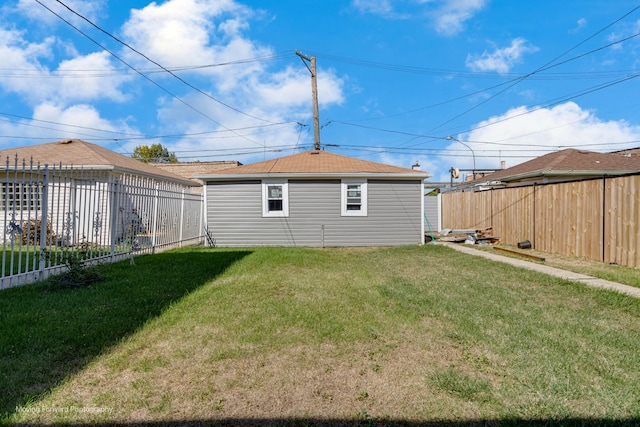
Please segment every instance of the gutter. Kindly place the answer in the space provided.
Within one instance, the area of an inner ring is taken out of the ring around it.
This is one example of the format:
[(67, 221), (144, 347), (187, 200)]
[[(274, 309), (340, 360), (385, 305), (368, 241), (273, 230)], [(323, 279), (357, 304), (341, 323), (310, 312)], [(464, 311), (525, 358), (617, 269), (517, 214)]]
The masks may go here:
[(241, 174), (210, 174), (194, 175), (195, 178), (207, 181), (216, 181), (237, 180), (242, 179), (246, 180), (251, 179), (282, 178), (294, 179), (298, 178), (313, 179), (333, 179), (356, 178), (360, 179), (364, 178), (377, 179), (383, 178), (387, 179), (404, 180), (416, 179), (423, 180), (430, 176), (426, 173), (408, 173), (404, 174), (394, 173), (371, 173), (373, 172), (357, 173), (354, 172), (350, 173), (263, 173)]
[(539, 171), (534, 171), (502, 178), (501, 181), (508, 182), (521, 180), (540, 177), (551, 177), (574, 176), (594, 177), (611, 176), (624, 175), (636, 173), (639, 171), (637, 170), (537, 170)]
[[(153, 174), (149, 172), (134, 169), (119, 167), (112, 165), (72, 165), (62, 165), (63, 168), (78, 171), (86, 170), (87, 171), (103, 171), (127, 173), (148, 177), (158, 180), (161, 179), (165, 181), (176, 183), (191, 187), (202, 187), (193, 181), (183, 179), (179, 177), (174, 177), (161, 174)], [(54, 164), (50, 165), (46, 164), (41, 166), (57, 167), (60, 165)], [(5, 167), (0, 167), (0, 170), (9, 170)], [(28, 169), (23, 172), (29, 172)]]

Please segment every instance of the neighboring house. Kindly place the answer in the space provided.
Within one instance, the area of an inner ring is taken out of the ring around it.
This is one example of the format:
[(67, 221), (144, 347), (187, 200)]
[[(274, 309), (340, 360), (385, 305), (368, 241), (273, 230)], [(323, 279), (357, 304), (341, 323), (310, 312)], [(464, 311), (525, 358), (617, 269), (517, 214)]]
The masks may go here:
[[(174, 206), (168, 206), (170, 199), (183, 199), (197, 184), (180, 176), (87, 142), (73, 139), (50, 143), (0, 150), (0, 179), (1, 183), (0, 221), (4, 221), (4, 239), (10, 238), (16, 240), (14, 230), (22, 231), (27, 221), (38, 221), (42, 216), (45, 205), (47, 209), (47, 227), (51, 229), (58, 245), (76, 245), (85, 241), (107, 246), (114, 240), (120, 242), (133, 224), (137, 231), (151, 228), (154, 211), (165, 215), (163, 227), (167, 229), (176, 222), (173, 214), (163, 213), (176, 210)], [(199, 211), (188, 212), (192, 229), (202, 216), (201, 207)], [(158, 201), (155, 206), (150, 206), (148, 200), (155, 196)], [(41, 196), (46, 192), (47, 198)]]
[(424, 210), (423, 181), (429, 175), (422, 171), (376, 163), (343, 156), (324, 151), (307, 151), (298, 154), (236, 167), (197, 177), (205, 182), (205, 220), (211, 236), (219, 246), (377, 246), (418, 244), (424, 241)]
[(636, 157), (640, 156), (640, 148), (631, 148), (633, 149), (628, 149), (611, 152), (614, 154), (629, 157)]
[(191, 180), (198, 185), (202, 185), (202, 180), (193, 177), (201, 175), (205, 175), (225, 169), (236, 167), (242, 165), (242, 163), (235, 161), (210, 161), (208, 162), (189, 162), (167, 163), (148, 163), (152, 166)]
[(198, 185), (181, 176), (162, 169), (159, 170), (148, 164), (88, 142), (76, 139), (72, 139), (42, 144), (12, 148), (0, 149), (0, 159), (9, 166), (13, 165), (16, 158), (20, 165), (24, 159), (28, 163), (32, 160), (34, 165), (38, 164), (51, 166), (60, 164), (67, 167), (72, 166), (77, 169), (82, 168), (86, 170), (102, 170), (111, 172), (115, 175), (129, 174), (144, 177), (152, 178), (161, 181), (169, 182), (188, 187), (192, 187)]
[(609, 153), (599, 153), (590, 151), (574, 149), (565, 149), (560, 151), (547, 154), (509, 168), (498, 171), (471, 182), (464, 186), (467, 190), (471, 188), (478, 190), (485, 189), (571, 181), (602, 177), (611, 177), (640, 172), (640, 157), (630, 157)]

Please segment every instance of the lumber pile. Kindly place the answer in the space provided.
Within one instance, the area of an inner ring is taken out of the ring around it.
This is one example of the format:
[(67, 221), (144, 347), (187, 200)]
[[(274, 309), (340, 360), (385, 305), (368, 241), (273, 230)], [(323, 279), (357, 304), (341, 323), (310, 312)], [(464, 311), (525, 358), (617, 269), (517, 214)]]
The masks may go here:
[(439, 241), (448, 242), (474, 244), (492, 244), (496, 243), (500, 240), (499, 237), (493, 236), (493, 231), (492, 227), (481, 229), (468, 229), (454, 230), (446, 229), (441, 231)]

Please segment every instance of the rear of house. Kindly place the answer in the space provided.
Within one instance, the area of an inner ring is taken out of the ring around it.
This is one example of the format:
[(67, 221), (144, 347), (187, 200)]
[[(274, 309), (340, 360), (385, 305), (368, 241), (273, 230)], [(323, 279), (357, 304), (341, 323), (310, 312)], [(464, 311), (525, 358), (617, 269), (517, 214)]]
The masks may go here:
[(355, 159), (322, 151), (310, 151), (269, 161), (242, 166), (210, 175), (199, 177), (205, 181), (206, 221), (209, 233), (218, 246), (390, 246), (422, 243), (424, 238), (423, 211), (423, 182), (427, 174), (419, 171)]

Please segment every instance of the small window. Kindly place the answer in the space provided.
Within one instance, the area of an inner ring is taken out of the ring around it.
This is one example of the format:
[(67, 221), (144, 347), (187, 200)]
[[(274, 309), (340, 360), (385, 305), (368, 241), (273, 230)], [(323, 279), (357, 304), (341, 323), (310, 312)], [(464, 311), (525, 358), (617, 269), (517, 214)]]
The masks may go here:
[(342, 181), (342, 216), (367, 216), (367, 185), (366, 181)]
[(0, 205), (0, 209), (4, 210), (6, 208), (20, 210), (41, 210), (41, 184), (39, 183), (4, 182), (2, 185)]
[(263, 217), (289, 217), (288, 200), (288, 183), (285, 181), (263, 181), (262, 185), (263, 197)]

